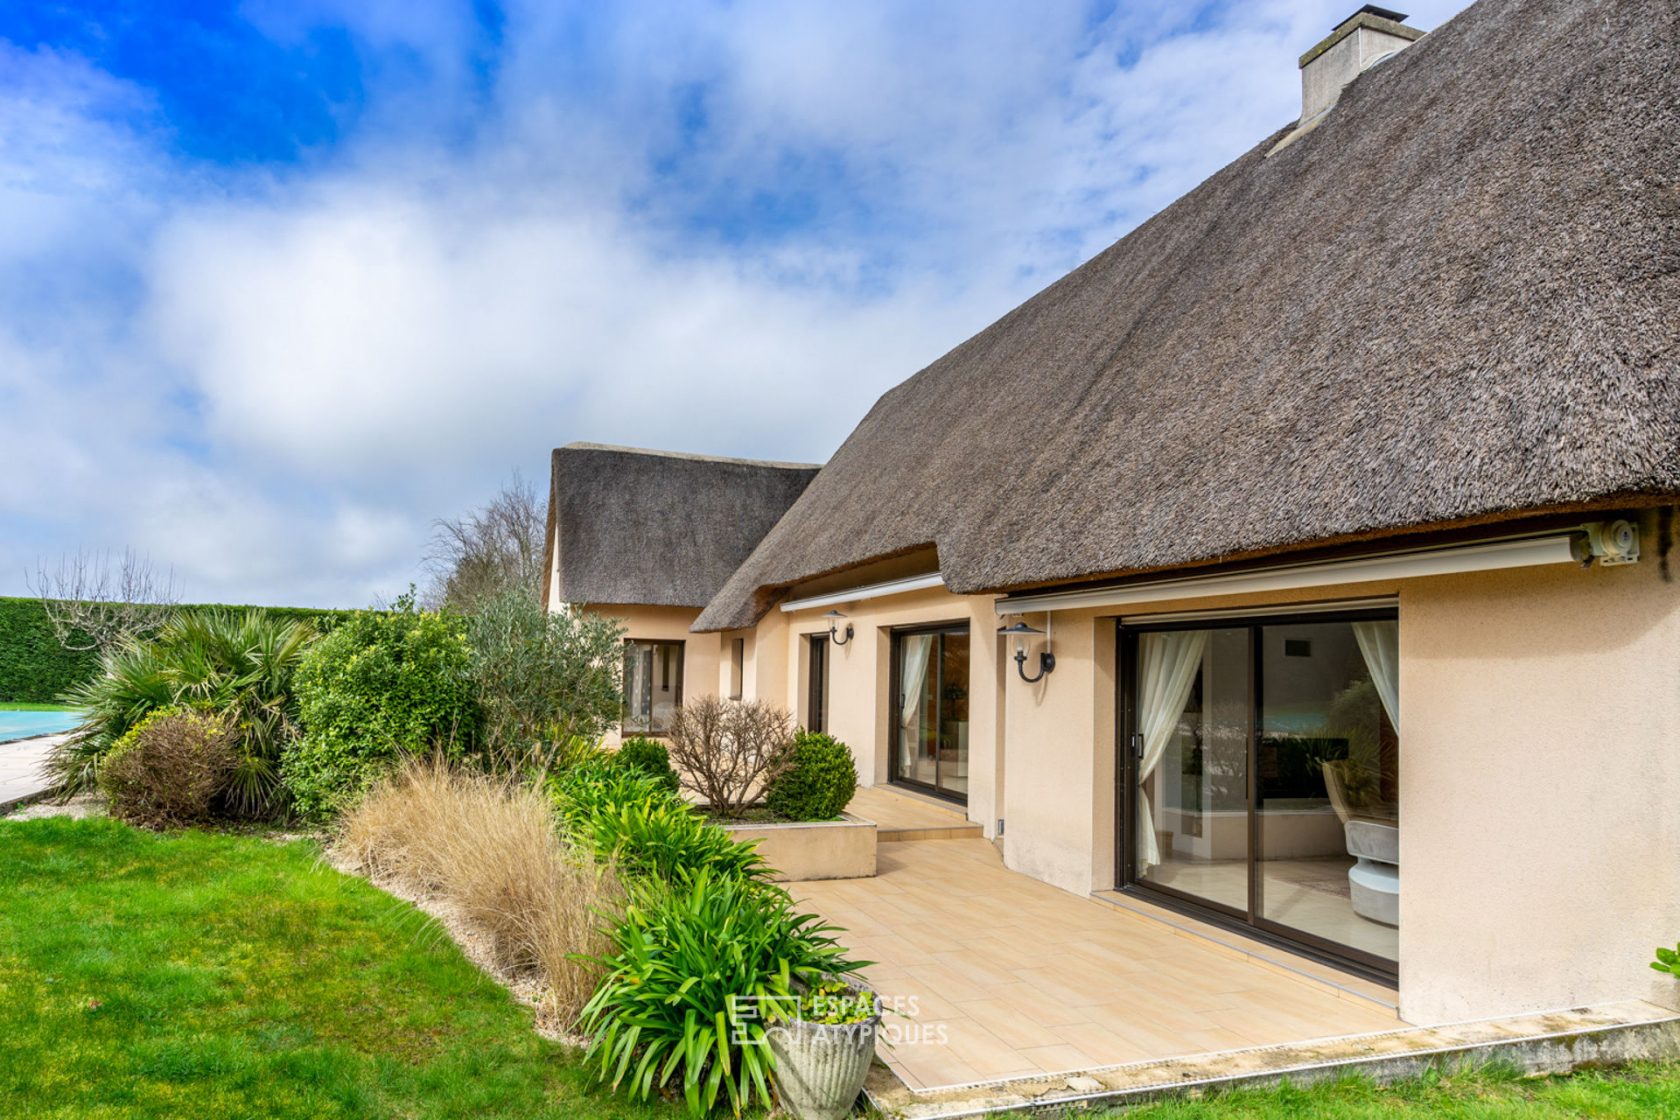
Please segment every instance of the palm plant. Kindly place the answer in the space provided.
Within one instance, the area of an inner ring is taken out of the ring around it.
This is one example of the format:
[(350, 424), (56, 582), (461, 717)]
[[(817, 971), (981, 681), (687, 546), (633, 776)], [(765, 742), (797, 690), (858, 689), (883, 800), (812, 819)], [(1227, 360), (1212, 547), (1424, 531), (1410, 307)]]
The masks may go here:
[(296, 731), (292, 677), (316, 631), (309, 622), (274, 619), (261, 610), (237, 611), (214, 608), (175, 614), (150, 641), (127, 641), (105, 657), (101, 675), (71, 691), (65, 701), (85, 711), (84, 721), (51, 755), (47, 766), (59, 789), (70, 794), (93, 786), (101, 762), (117, 741), (153, 709), (175, 705), (213, 711), (227, 718), (235, 736), (236, 764), (224, 797), (227, 809), (241, 815), (269, 815), (280, 806), (279, 760), (282, 748)]

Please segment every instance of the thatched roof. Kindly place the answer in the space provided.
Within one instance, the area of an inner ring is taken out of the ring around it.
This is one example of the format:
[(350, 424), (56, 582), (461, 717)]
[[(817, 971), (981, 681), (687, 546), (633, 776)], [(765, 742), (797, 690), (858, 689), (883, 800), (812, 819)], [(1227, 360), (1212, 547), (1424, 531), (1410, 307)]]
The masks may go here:
[(559, 600), (570, 603), (703, 607), (807, 486), (818, 470), (815, 465), (753, 461), (577, 443), (553, 451), (547, 546), (551, 571), (557, 545)]
[(882, 397), (794, 507), (712, 602), (697, 630), (749, 624), (789, 584), (929, 543), (953, 592), (980, 592), (1202, 564), (1432, 526), (1680, 492), (1680, 25), (1674, 5), (1634, 0), (1483, 0), (1353, 83), (1320, 126), (1267, 159), (1284, 128), (1095, 258)]

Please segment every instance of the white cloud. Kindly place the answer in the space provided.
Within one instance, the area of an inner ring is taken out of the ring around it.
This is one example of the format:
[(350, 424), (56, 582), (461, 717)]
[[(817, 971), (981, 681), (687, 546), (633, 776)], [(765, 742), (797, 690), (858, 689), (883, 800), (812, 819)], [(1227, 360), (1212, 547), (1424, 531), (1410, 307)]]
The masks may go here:
[[(329, 161), (272, 174), (222, 171), (172, 160), (145, 95), (66, 56), (5, 50), (0, 105), (0, 292), (19, 295), (0, 314), (0, 478), (0, 591), (21, 592), (21, 573), (39, 552), (133, 544), (175, 568), (192, 598), (359, 605), (414, 579), (431, 518), (477, 503), (514, 466), (540, 478), (549, 448), (577, 438), (779, 458), (825, 457), (882, 392), (1292, 118), (1298, 94), (1293, 59), (1344, 12), (1320, 0), (1255, 2), (1186, 27), (1182, 9), (1124, 6), (1092, 25), (1082, 5), (753, 3), (591, 10), (582, 30), (545, 5), (509, 11), (506, 54), (467, 141), (431, 139), (424, 127), (388, 127), (389, 106)], [(359, 9), (360, 33), (437, 61), (439, 118), (460, 119), (462, 24), (447, 12), (409, 21), (391, 5)], [(751, 215), (754, 197), (797, 189), (814, 212), (741, 236), (712, 211)], [(282, 7), (262, 8), (262, 26), (284, 41), (308, 25)], [(396, 102), (411, 119), (424, 101), (406, 78)]]

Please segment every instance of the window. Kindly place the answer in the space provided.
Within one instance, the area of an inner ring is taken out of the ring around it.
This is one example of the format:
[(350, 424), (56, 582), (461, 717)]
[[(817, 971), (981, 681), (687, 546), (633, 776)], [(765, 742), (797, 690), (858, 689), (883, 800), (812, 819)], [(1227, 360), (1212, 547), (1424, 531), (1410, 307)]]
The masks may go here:
[(813, 732), (825, 732), (827, 722), (827, 670), (829, 637), (825, 634), (809, 636), (807, 715), (806, 728)]
[(741, 700), (744, 695), (745, 638), (736, 638), (731, 642), (730, 699)]
[(672, 716), (681, 705), (684, 643), (680, 641), (663, 641), (628, 639), (624, 642), (623, 707), (622, 730), (625, 735), (664, 735), (669, 733)]

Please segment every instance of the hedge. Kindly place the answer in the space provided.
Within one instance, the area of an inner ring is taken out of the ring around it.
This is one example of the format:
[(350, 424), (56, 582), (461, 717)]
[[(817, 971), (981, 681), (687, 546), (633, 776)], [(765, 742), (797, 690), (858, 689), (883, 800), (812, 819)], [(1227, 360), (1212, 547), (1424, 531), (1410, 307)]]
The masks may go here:
[[(99, 660), (95, 652), (66, 650), (58, 642), (39, 599), (0, 597), (0, 701), (23, 703), (53, 703), (71, 686), (93, 678), (99, 672)], [(309, 619), (323, 632), (328, 631), (353, 612), (291, 607), (266, 607), (269, 615), (287, 619)], [(256, 608), (245, 605), (229, 605), (222, 609), (247, 610)], [(215, 605), (207, 603), (179, 607), (184, 610)]]

